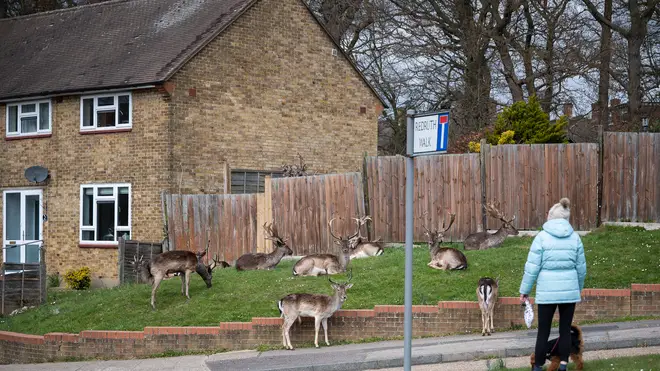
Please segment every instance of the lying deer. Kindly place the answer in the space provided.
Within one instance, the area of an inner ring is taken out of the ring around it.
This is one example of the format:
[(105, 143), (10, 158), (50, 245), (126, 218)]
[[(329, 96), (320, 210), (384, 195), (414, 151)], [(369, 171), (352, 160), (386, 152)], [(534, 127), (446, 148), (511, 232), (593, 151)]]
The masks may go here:
[(142, 281), (147, 282), (152, 285), (151, 304), (153, 310), (155, 310), (155, 294), (161, 282), (164, 278), (169, 278), (178, 273), (181, 275), (182, 283), (181, 293), (190, 299), (189, 290), (190, 276), (194, 270), (204, 279), (208, 289), (212, 287), (212, 272), (218, 263), (215, 257), (209, 265), (204, 265), (202, 258), (207, 252), (204, 252), (195, 254), (194, 252), (181, 250), (174, 251), (167, 251), (155, 256), (150, 262), (143, 261), (143, 255), (139, 259), (135, 255), (132, 263), (134, 268), (139, 274)]
[(481, 308), (482, 326), (482, 336), (486, 335), (490, 336), (494, 332), (493, 319), (494, 308), (497, 302), (498, 298), (499, 279), (495, 280), (487, 277), (479, 278), (477, 290), (476, 289), (480, 310)]
[(491, 248), (499, 247), (504, 242), (508, 235), (518, 235), (519, 233), (517, 229), (512, 224), (515, 219), (515, 215), (510, 219), (506, 219), (504, 214), (498, 210), (499, 206), (499, 202), (488, 203), (485, 210), (493, 217), (502, 221), (502, 225), (496, 232), (491, 234), (486, 231), (474, 233), (468, 236), (464, 241), (464, 250), (485, 250)]
[(327, 319), (340, 309), (347, 297), (346, 290), (350, 289), (353, 285), (350, 281), (352, 277), (352, 273), (350, 271), (347, 283), (338, 283), (333, 281), (328, 277), (334, 291), (334, 296), (302, 293), (291, 294), (287, 295), (277, 302), (278, 308), (284, 320), (282, 327), (283, 344), (285, 348), (294, 350), (290, 340), (290, 329), (297, 318), (300, 323), (300, 317), (314, 317), (315, 321), (315, 345), (318, 349), (318, 339), (319, 325), (323, 326), (326, 345), (330, 345), (327, 333)]
[(384, 251), (383, 248), (383, 243), (379, 242), (379, 238), (370, 242), (366, 237), (361, 235), (360, 227), (372, 219), (368, 215), (361, 218), (354, 218), (357, 222), (359, 226), (358, 229), (358, 235), (349, 242), (352, 249), (350, 253), (350, 259), (363, 258), (382, 255)]
[(455, 214), (450, 214), (450, 221), (446, 229), (444, 220), (442, 227), (432, 231), (425, 227), (426, 232), (424, 234), (428, 239), (428, 243), (430, 251), (430, 256), (431, 260), (427, 265), (432, 268), (443, 270), (459, 270), (466, 269), (468, 265), (466, 256), (460, 251), (454, 248), (440, 247), (445, 234), (453, 224), (455, 220)]
[(332, 224), (335, 219), (334, 217), (329, 223), (330, 233), (335, 240), (335, 242), (340, 248), (340, 255), (324, 254), (314, 254), (305, 256), (296, 263), (293, 268), (293, 276), (307, 276), (330, 275), (345, 272), (350, 260), (350, 251), (351, 249), (350, 240), (357, 236), (359, 232), (359, 222), (358, 225), (358, 230), (353, 234), (347, 237), (335, 235), (332, 229)]
[(267, 234), (266, 239), (273, 241), (275, 246), (275, 250), (268, 254), (260, 253), (253, 254), (253, 253), (244, 254), (236, 261), (235, 266), (238, 271), (246, 270), (269, 270), (277, 266), (283, 257), (288, 255), (292, 255), (293, 251), (288, 246), (285, 239), (281, 238), (278, 233), (277, 228), (272, 226), (272, 223), (267, 226), (265, 222), (263, 226)]

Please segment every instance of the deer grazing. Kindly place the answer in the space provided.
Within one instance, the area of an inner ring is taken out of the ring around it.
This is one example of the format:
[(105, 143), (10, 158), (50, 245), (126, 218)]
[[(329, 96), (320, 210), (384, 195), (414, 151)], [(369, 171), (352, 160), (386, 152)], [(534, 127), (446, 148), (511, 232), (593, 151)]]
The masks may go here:
[(365, 258), (375, 256), (379, 256), (383, 254), (383, 245), (378, 239), (370, 241), (364, 236), (361, 235), (361, 226), (366, 225), (367, 221), (372, 220), (368, 215), (361, 218), (352, 218), (358, 222), (358, 235), (349, 241), (352, 248), (350, 255), (350, 259)]
[(468, 236), (464, 241), (464, 250), (484, 250), (492, 248), (499, 247), (509, 235), (518, 235), (519, 233), (517, 229), (512, 224), (515, 219), (515, 215), (510, 219), (505, 218), (505, 215), (499, 210), (499, 202), (488, 203), (485, 210), (493, 217), (502, 221), (502, 225), (496, 232), (491, 234), (486, 231), (474, 233)]
[(445, 229), (445, 221), (443, 221), (442, 227), (432, 231), (425, 227), (425, 232), (424, 234), (427, 238), (430, 251), (430, 256), (431, 260), (427, 265), (432, 268), (443, 270), (460, 270), (467, 269), (468, 265), (466, 256), (460, 251), (454, 248), (440, 247), (445, 234), (455, 221), (455, 214), (450, 214), (450, 220), (449, 224)]
[(494, 332), (493, 319), (494, 308), (497, 302), (498, 298), (499, 279), (495, 280), (488, 277), (481, 277), (478, 282), (477, 291), (476, 289), (480, 309), (482, 316), (482, 336), (488, 335), (489, 336)]
[(300, 317), (313, 317), (315, 320), (315, 345), (318, 349), (318, 339), (319, 325), (323, 326), (326, 346), (331, 344), (328, 342), (327, 325), (327, 319), (340, 309), (347, 298), (346, 291), (354, 285), (350, 281), (352, 277), (352, 272), (349, 272), (348, 281), (345, 283), (338, 283), (328, 278), (334, 290), (334, 295), (324, 295), (300, 293), (286, 295), (277, 303), (281, 316), (285, 319), (282, 328), (282, 332), (283, 344), (285, 348), (294, 350), (290, 340), (290, 329), (297, 318), (300, 323)]
[(182, 281), (181, 293), (190, 299), (189, 292), (190, 275), (195, 271), (203, 278), (208, 288), (212, 288), (212, 271), (219, 263), (215, 258), (208, 266), (203, 263), (202, 258), (207, 252), (196, 253), (190, 251), (176, 250), (174, 251), (167, 251), (155, 256), (150, 262), (145, 262), (142, 255), (139, 259), (136, 255), (132, 262), (142, 281), (147, 282), (152, 285), (151, 304), (153, 310), (155, 310), (155, 295), (158, 288), (163, 279), (170, 278), (176, 274), (180, 274)]
[(272, 223), (267, 226), (265, 222), (263, 226), (268, 236), (265, 239), (272, 240), (275, 246), (275, 250), (269, 254), (259, 253), (254, 254), (250, 253), (242, 255), (236, 262), (235, 265), (236, 269), (240, 271), (245, 270), (269, 270), (277, 266), (283, 257), (292, 255), (293, 251), (288, 246), (285, 239), (281, 238), (278, 233), (277, 228), (272, 226)]
[(357, 225), (357, 231), (353, 234), (347, 237), (343, 236), (336, 236), (332, 229), (332, 224), (335, 219), (334, 217), (329, 223), (330, 233), (335, 240), (340, 249), (339, 255), (325, 254), (314, 254), (305, 256), (296, 263), (293, 268), (293, 276), (307, 276), (330, 275), (345, 272), (350, 260), (350, 251), (351, 249), (350, 240), (356, 237), (359, 232), (359, 222)]

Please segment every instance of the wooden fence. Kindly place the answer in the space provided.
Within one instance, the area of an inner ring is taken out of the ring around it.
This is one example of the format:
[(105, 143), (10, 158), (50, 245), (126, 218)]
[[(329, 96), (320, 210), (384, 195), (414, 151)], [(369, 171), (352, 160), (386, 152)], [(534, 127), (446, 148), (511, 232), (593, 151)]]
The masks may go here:
[(141, 280), (137, 271), (132, 263), (135, 257), (145, 262), (150, 262), (154, 256), (163, 252), (163, 247), (162, 243), (148, 242), (144, 242), (133, 240), (124, 240), (123, 238), (119, 238), (118, 247), (118, 259), (120, 284), (129, 283), (146, 283)]
[[(483, 146), (482, 157), (485, 161), (486, 175), (486, 201), (499, 200), (502, 211), (509, 216), (516, 215), (514, 226), (522, 230), (538, 229), (546, 220), (549, 208), (563, 197), (568, 197), (571, 201), (571, 223), (576, 230), (588, 230), (597, 226), (598, 198), (598, 144), (580, 143), (578, 144), (552, 144)], [(494, 218), (488, 216), (487, 229), (499, 229), (502, 223)]]
[(363, 184), (361, 173), (347, 173), (291, 178), (283, 178), (271, 179), (272, 218), (277, 224), (280, 234), (290, 241), (289, 245), (293, 250), (295, 255), (303, 255), (313, 253), (323, 253), (334, 252), (336, 247), (329, 232), (328, 223), (332, 218), (336, 218), (333, 226), (335, 234), (348, 235), (356, 231), (356, 223), (351, 219), (365, 215)]
[(602, 212), (603, 220), (611, 221), (660, 222), (660, 134), (642, 133), (604, 133), (603, 170), (603, 193)]
[(257, 251), (257, 194), (241, 194), (239, 195), (164, 195), (167, 218), (167, 226), (170, 249), (196, 251), (205, 250), (208, 244), (209, 250), (207, 257), (217, 255), (219, 259), (232, 262), (243, 254)]
[(47, 296), (46, 286), (47, 282), (45, 258), (45, 249), (40, 248), (40, 263), (32, 264), (8, 263), (3, 263), (0, 268), (0, 315), (8, 315), (13, 311), (21, 308), (25, 306), (37, 306), (46, 302)]
[[(441, 227), (443, 221), (449, 220), (449, 212), (456, 213), (456, 221), (448, 233), (448, 240), (462, 240), (470, 233), (482, 228), (481, 205), (481, 178), (478, 154), (468, 154), (466, 155), (439, 155), (419, 157), (415, 158), (414, 185), (414, 240), (419, 241), (425, 240), (423, 235), (425, 226), (430, 229)], [(373, 222), (373, 235), (385, 241), (403, 241), (405, 237), (405, 185), (406, 181), (405, 158), (401, 156), (392, 157), (369, 157), (365, 159), (365, 168), (369, 209)]]

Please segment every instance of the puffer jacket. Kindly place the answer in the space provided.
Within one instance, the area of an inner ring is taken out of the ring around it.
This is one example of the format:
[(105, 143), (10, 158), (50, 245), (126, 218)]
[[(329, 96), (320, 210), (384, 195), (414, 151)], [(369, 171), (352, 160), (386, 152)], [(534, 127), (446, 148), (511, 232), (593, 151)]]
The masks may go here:
[(539, 304), (545, 304), (576, 303), (581, 301), (581, 292), (583, 288), (586, 274), (586, 263), (582, 241), (566, 219), (553, 219), (543, 224), (543, 230), (535, 238), (529, 252), (519, 293), (529, 295), (535, 282), (537, 286), (535, 300)]

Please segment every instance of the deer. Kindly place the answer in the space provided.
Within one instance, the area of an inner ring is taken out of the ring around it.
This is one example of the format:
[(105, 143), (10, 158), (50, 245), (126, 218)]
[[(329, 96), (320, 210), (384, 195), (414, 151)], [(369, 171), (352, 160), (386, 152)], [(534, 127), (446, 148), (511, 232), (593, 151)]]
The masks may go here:
[(494, 308), (498, 300), (499, 278), (495, 280), (488, 277), (483, 277), (479, 279), (476, 291), (481, 312), (482, 324), (482, 336), (488, 335), (489, 336), (494, 332), (493, 319)]
[(496, 232), (491, 234), (486, 231), (470, 234), (464, 241), (464, 250), (484, 250), (499, 247), (509, 235), (518, 235), (519, 233), (512, 223), (516, 219), (515, 214), (511, 219), (507, 219), (503, 213), (499, 209), (499, 201), (494, 203), (488, 203), (485, 210), (493, 217), (502, 221), (502, 225)]
[(445, 229), (445, 221), (443, 221), (442, 227), (431, 231), (424, 225), (425, 232), (424, 233), (428, 240), (431, 261), (427, 265), (433, 269), (446, 270), (460, 270), (467, 269), (468, 265), (466, 256), (460, 251), (458, 249), (446, 247), (440, 247), (445, 234), (451, 227), (455, 220), (455, 214), (450, 214), (450, 220), (449, 224)]
[(380, 238), (370, 241), (364, 236), (361, 235), (361, 226), (366, 225), (368, 220), (369, 221), (373, 220), (368, 215), (360, 218), (352, 218), (358, 222), (358, 234), (355, 238), (351, 239), (350, 244), (352, 247), (350, 254), (350, 259), (356, 259), (382, 255), (384, 251), (383, 248), (383, 244), (379, 241)]
[(235, 268), (239, 271), (250, 270), (271, 270), (276, 267), (284, 256), (291, 256), (293, 253), (292, 249), (287, 245), (287, 240), (280, 237), (277, 228), (271, 224), (267, 225), (264, 223), (263, 227), (267, 235), (266, 239), (273, 241), (275, 248), (270, 254), (260, 253), (251, 253), (245, 254), (239, 257), (235, 264)]
[(206, 255), (206, 251), (199, 253), (182, 250), (175, 250), (161, 253), (155, 256), (151, 261), (147, 262), (143, 260), (143, 255), (138, 258), (136, 254), (131, 263), (143, 282), (147, 282), (152, 285), (151, 304), (152, 310), (156, 310), (155, 301), (156, 292), (163, 279), (170, 278), (177, 273), (181, 276), (182, 284), (181, 293), (187, 297), (187, 301), (190, 299), (189, 290), (190, 277), (193, 271), (197, 272), (204, 280), (208, 288), (212, 288), (212, 271), (220, 262), (214, 257), (209, 266), (203, 263), (202, 258)]
[(288, 349), (294, 350), (290, 340), (290, 329), (296, 320), (300, 321), (300, 317), (313, 317), (315, 320), (315, 346), (319, 348), (318, 341), (319, 325), (322, 325), (324, 331), (325, 343), (329, 346), (327, 330), (327, 319), (340, 309), (347, 298), (346, 291), (354, 285), (350, 282), (352, 278), (352, 271), (349, 270), (348, 281), (344, 283), (338, 283), (334, 281), (329, 277), (328, 278), (334, 291), (334, 296), (326, 295), (299, 293), (288, 294), (276, 303), (280, 312), (280, 317), (284, 318), (282, 329), (283, 346)]
[(292, 271), (294, 276), (309, 276), (332, 275), (345, 272), (350, 260), (350, 251), (351, 249), (350, 240), (356, 237), (359, 232), (359, 222), (357, 225), (357, 231), (348, 237), (344, 236), (336, 236), (333, 231), (332, 224), (335, 219), (335, 217), (328, 222), (331, 236), (336, 240), (335, 243), (339, 246), (340, 250), (339, 255), (327, 254), (314, 254), (308, 255), (300, 259), (294, 266)]

